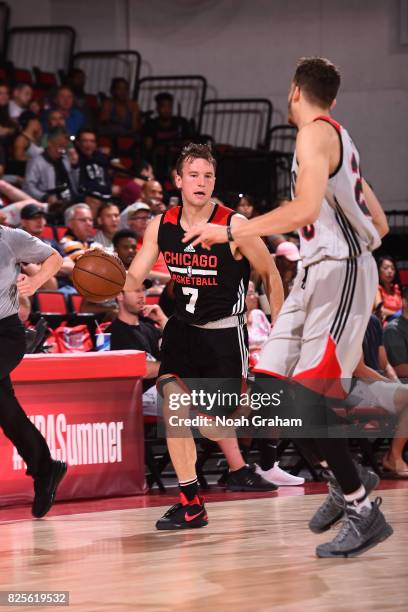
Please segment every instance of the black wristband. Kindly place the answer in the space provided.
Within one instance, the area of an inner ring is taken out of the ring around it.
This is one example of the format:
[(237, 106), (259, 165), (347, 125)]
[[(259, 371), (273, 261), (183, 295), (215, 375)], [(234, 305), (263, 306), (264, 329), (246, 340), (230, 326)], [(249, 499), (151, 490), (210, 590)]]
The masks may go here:
[(229, 242), (235, 241), (232, 235), (231, 225), (227, 225), (227, 237)]

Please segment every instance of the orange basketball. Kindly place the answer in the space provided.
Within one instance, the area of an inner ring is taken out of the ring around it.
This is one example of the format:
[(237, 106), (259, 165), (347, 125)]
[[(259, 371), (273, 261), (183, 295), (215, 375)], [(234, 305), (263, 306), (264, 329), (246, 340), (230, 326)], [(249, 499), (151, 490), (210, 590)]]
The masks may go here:
[(73, 283), (77, 291), (83, 296), (94, 302), (98, 302), (114, 298), (120, 293), (124, 286), (126, 278), (126, 271), (121, 261), (117, 256), (96, 249), (88, 251), (76, 261), (72, 276)]

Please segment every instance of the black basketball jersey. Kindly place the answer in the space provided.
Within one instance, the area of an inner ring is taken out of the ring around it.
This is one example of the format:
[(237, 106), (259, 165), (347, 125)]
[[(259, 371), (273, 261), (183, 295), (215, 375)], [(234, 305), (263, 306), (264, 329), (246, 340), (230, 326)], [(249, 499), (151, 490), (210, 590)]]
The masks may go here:
[[(180, 224), (182, 206), (170, 209), (163, 215), (159, 228), (158, 243), (173, 281), (176, 304), (175, 313), (177, 318), (191, 324), (200, 325), (234, 315), (245, 313), (245, 298), (249, 280), (250, 268), (248, 260), (244, 258), (237, 260), (233, 257), (229, 243), (212, 245), (211, 250), (202, 249), (201, 245), (194, 246), (182, 242), (185, 233)], [(229, 208), (216, 204), (208, 222), (220, 225), (228, 225), (234, 212)]]

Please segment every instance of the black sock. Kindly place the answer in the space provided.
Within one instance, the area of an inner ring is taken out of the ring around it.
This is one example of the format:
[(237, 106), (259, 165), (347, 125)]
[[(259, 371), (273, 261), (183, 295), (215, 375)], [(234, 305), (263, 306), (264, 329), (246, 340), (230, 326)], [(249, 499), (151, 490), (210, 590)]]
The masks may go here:
[(187, 481), (179, 481), (179, 485), (180, 491), (184, 494), (188, 501), (192, 501), (194, 498), (198, 493), (198, 485), (197, 478), (195, 478), (195, 479)]
[(259, 439), (260, 459), (260, 466), (263, 471), (267, 471), (272, 468), (277, 460), (277, 441), (273, 439)]

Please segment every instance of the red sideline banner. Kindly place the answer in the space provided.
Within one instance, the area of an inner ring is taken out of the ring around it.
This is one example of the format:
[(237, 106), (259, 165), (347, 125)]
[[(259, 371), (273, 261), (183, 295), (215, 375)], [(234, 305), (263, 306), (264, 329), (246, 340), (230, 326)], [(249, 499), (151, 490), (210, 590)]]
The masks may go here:
[[(69, 465), (68, 472), (58, 491), (57, 499), (65, 500), (141, 494), (145, 493), (143, 419), (141, 398), (142, 390), (141, 378), (145, 370), (145, 353), (137, 351), (112, 351), (112, 352), (54, 355), (28, 355), (14, 372), (12, 377), (16, 394), (26, 413), (46, 439), (54, 458), (66, 461)], [(8, 439), (0, 431), (0, 506), (11, 504), (31, 502), (33, 495), (32, 478), (25, 475), (25, 464)]]

